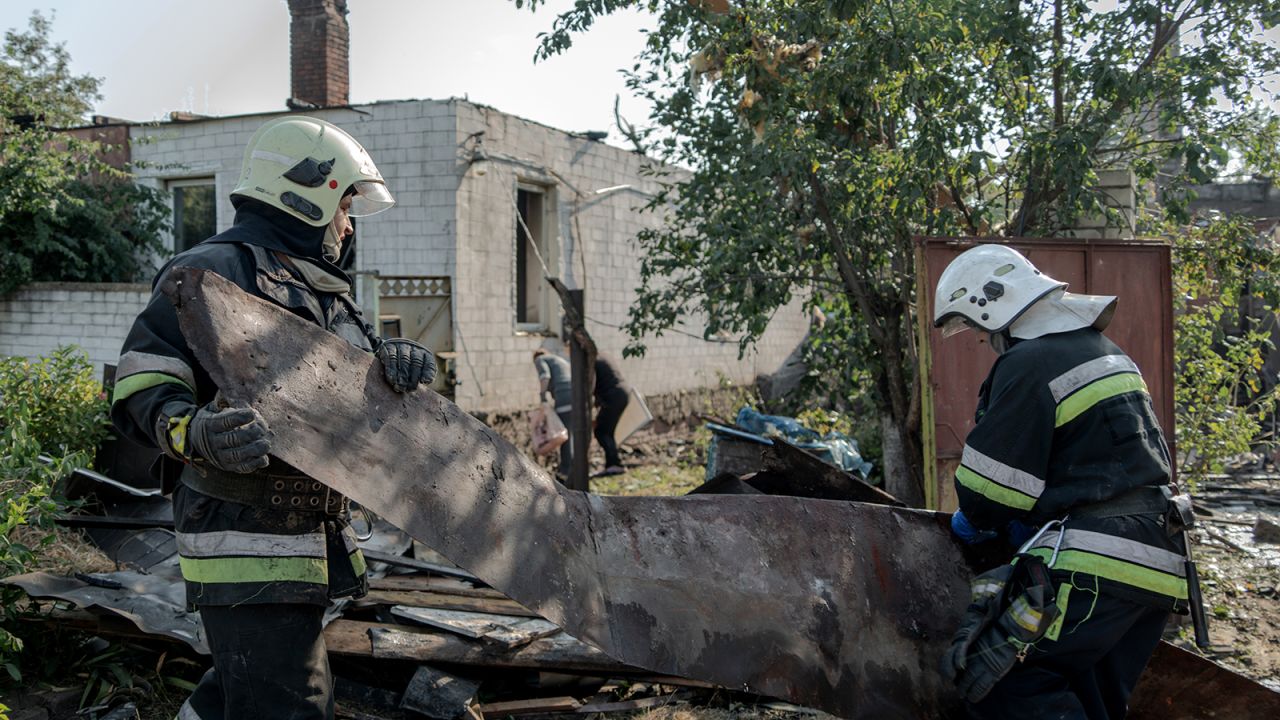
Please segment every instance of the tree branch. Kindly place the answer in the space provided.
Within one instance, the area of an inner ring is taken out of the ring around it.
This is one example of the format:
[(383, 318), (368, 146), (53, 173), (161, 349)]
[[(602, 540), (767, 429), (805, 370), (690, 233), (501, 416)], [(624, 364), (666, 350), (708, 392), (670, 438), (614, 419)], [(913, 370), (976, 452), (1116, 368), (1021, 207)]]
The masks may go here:
[(866, 326), (877, 344), (883, 347), (886, 340), (886, 334), (877, 322), (878, 318), (872, 305), (870, 292), (841, 245), (839, 231), (825, 199), (825, 192), (818, 177), (812, 173), (808, 173), (807, 179), (814, 196), (815, 209), (826, 230), (833, 255), (836, 259), (838, 271), (845, 285), (846, 293), (851, 295), (866, 321)]

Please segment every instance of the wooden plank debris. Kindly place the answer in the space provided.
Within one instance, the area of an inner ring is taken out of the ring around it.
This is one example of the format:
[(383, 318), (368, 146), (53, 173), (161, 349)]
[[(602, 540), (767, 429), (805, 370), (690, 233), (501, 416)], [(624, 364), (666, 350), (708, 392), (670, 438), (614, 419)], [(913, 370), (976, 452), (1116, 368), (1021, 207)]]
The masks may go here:
[(502, 668), (529, 668), (543, 670), (581, 671), (611, 675), (620, 672), (643, 672), (613, 660), (600, 651), (563, 633), (536, 640), (522, 647), (509, 649), (474, 642), (453, 634), (405, 626), (344, 619), (334, 620), (323, 632), (330, 653), (342, 655)]
[(505, 599), (507, 596), (498, 591), (485, 587), (478, 587), (467, 581), (455, 578), (441, 577), (419, 574), (410, 575), (392, 575), (369, 579), (370, 588), (377, 590), (418, 591), (481, 598)]
[(507, 648), (519, 647), (540, 638), (547, 637), (561, 631), (557, 626), (540, 618), (521, 618), (489, 613), (468, 612), (419, 607), (395, 606), (390, 609), (393, 615), (470, 638), (482, 640)]
[(500, 718), (510, 716), (515, 716), (550, 713), (574, 712), (582, 705), (575, 697), (559, 697), (539, 698), (488, 703), (481, 704), (478, 709), (485, 718)]
[(676, 701), (670, 696), (655, 696), (615, 702), (593, 703), (579, 707), (576, 712), (581, 713), (600, 713), (619, 712), (660, 707), (668, 705)]
[(373, 590), (356, 602), (357, 606), (365, 606), (377, 604), (386, 605), (402, 605), (416, 607), (425, 607), (523, 617), (539, 617), (537, 614), (508, 599), (481, 598), (439, 593), (407, 591)]

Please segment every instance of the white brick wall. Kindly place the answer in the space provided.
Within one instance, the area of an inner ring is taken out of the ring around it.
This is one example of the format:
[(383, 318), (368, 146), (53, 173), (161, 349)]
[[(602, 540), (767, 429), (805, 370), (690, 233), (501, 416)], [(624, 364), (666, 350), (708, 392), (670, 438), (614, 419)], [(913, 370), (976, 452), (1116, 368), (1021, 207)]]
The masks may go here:
[[(397, 200), (395, 209), (358, 221), (357, 270), (393, 275), (452, 276), (458, 403), (468, 410), (505, 411), (534, 405), (537, 385), (530, 357), (535, 347), (555, 345), (547, 336), (517, 333), (513, 297), (516, 181), (531, 181), (553, 188), (558, 219), (559, 273), (586, 289), (588, 325), (600, 348), (620, 359), (627, 338), (616, 327), (625, 323), (639, 283), (639, 250), (633, 239), (654, 217), (637, 211), (656, 188), (652, 179), (640, 175), (641, 158), (632, 153), (457, 99), (376, 103), (356, 109), (317, 110), (315, 114), (344, 128), (369, 150)], [(34, 356), (71, 341), (87, 348), (95, 363), (115, 362), (125, 333), (147, 298), (147, 287), (109, 291), (104, 288), (68, 290), (34, 285), (0, 303), (0, 353)], [(759, 346), (739, 361), (736, 344), (718, 344), (675, 333), (649, 340), (646, 358), (621, 360), (626, 379), (648, 395), (719, 383), (721, 376), (737, 383), (750, 383), (758, 373), (773, 373), (800, 340), (807, 325), (797, 304), (780, 311)], [(228, 195), (238, 179), (243, 150), (255, 130), (273, 114), (134, 127), (132, 153), (141, 181), (163, 187), (166, 180), (214, 176), (218, 195), (217, 226), (220, 231), (231, 226), (234, 214)], [(484, 129), (484, 145), (492, 157), (482, 177), (469, 164), (468, 135)], [(577, 242), (587, 263), (586, 278), (575, 255), (571, 264), (568, 249)], [(595, 190), (627, 184), (633, 188), (596, 197)]]
[(123, 341), (135, 318), (145, 305), (150, 295), (150, 286), (139, 284), (42, 283), (33, 283), (0, 300), (0, 354), (32, 358), (47, 355), (60, 345), (77, 345), (85, 350), (100, 377), (103, 364), (116, 364)]
[[(484, 145), (491, 158), (482, 176), (459, 160), (462, 177), (457, 193), (458, 267), (454, 285), (455, 324), (459, 331), (457, 400), (465, 408), (490, 411), (510, 410), (536, 404), (537, 385), (530, 357), (534, 348), (559, 345), (545, 336), (517, 333), (511, 280), (514, 261), (515, 193), (518, 180), (553, 186), (559, 205), (559, 265), (563, 277), (573, 277), (585, 290), (588, 328), (600, 349), (620, 360), (625, 378), (647, 395), (718, 384), (721, 376), (736, 383), (750, 383), (758, 374), (774, 372), (801, 339), (807, 326), (798, 302), (780, 311), (760, 344), (739, 361), (736, 343), (718, 344), (675, 333), (648, 340), (644, 359), (620, 359), (627, 337), (618, 327), (626, 323), (639, 283), (640, 250), (635, 242), (638, 232), (658, 219), (638, 210), (657, 189), (653, 180), (640, 174), (642, 159), (635, 154), (466, 102), (457, 102), (457, 142), (460, 147), (471, 133), (484, 130)], [(570, 264), (569, 245), (579, 241), (586, 263), (586, 279), (577, 255)], [(620, 185), (633, 187), (599, 196), (594, 191)], [(572, 221), (576, 199), (579, 203), (576, 227)], [(701, 326), (688, 328), (700, 336)]]
[[(314, 115), (335, 124), (352, 134), (370, 153), (396, 199), (397, 207), (379, 215), (358, 220), (357, 269), (408, 275), (452, 275), (454, 266), (453, 196), (457, 186), (454, 156), (453, 101), (405, 101), (373, 104), (356, 109), (315, 110)], [(217, 224), (219, 232), (230, 227), (235, 216), (229, 195), (238, 180), (244, 148), (258, 127), (283, 113), (134, 127), (131, 134), (132, 156), (143, 181), (161, 185), (169, 179), (215, 176), (218, 197)]]

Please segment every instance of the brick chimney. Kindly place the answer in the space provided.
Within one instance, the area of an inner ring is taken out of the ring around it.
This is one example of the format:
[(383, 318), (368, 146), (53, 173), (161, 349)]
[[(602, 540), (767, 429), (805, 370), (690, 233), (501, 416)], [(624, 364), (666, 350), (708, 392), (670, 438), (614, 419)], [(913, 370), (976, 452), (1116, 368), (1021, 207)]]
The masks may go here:
[(348, 105), (349, 79), (348, 57), (349, 35), (347, 0), (288, 0), (291, 19), (291, 96), (286, 104), (294, 109)]

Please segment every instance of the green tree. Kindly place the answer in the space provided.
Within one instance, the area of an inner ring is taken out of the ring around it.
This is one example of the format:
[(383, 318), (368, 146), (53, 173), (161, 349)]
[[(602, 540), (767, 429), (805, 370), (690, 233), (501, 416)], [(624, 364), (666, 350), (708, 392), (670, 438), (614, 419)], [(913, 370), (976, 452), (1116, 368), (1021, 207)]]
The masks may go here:
[[(881, 412), (889, 489), (912, 503), (922, 500), (919, 397), (915, 333), (915, 235), (1055, 235), (1087, 216), (1113, 217), (1098, 186), (1099, 170), (1131, 167), (1142, 181), (1159, 181), (1158, 212), (1184, 220), (1188, 186), (1215, 177), (1234, 150), (1258, 169), (1275, 169), (1280, 123), (1256, 98), (1262, 79), (1280, 69), (1280, 55), (1261, 35), (1280, 14), (1277, 0), (1136, 0), (1109, 5), (1068, 0), (587, 0), (558, 15), (535, 55), (542, 59), (564, 51), (600, 17), (625, 9), (646, 9), (653, 18), (645, 48), (627, 74), (629, 87), (652, 104), (649, 122), (627, 130), (637, 147), (668, 164), (655, 167), (666, 188), (649, 206), (669, 219), (663, 228), (641, 233), (643, 282), (629, 325), (633, 352), (643, 352), (643, 338), (695, 321), (710, 335), (725, 330), (742, 334), (746, 344), (761, 334), (776, 309), (797, 297), (849, 320), (840, 328), (828, 323), (819, 357), (837, 360), (817, 370), (849, 396), (865, 394)], [(514, 0), (536, 10), (542, 0)]]
[(139, 280), (149, 273), (151, 257), (163, 250), (162, 239), (170, 209), (160, 191), (135, 185), (127, 171), (112, 167), (101, 159), (107, 147), (63, 133), (59, 129), (85, 124), (85, 116), (99, 97), (97, 77), (73, 75), (67, 50), (50, 40), (51, 20), (34, 12), (27, 31), (7, 30), (0, 58), (0, 296), (27, 282), (42, 280), (114, 282)]
[(1277, 336), (1277, 311), (1280, 307), (1280, 259), (1271, 245), (1260, 239), (1250, 220), (1239, 218), (1205, 220), (1171, 235), (1174, 241), (1175, 350), (1177, 365), (1175, 396), (1177, 411), (1177, 440), (1182, 476), (1194, 483), (1209, 473), (1223, 471), (1223, 459), (1249, 451), (1259, 436), (1264, 421), (1276, 412), (1280, 394), (1275, 377), (1267, 378), (1264, 364), (1268, 353), (1275, 350), (1273, 338)]

